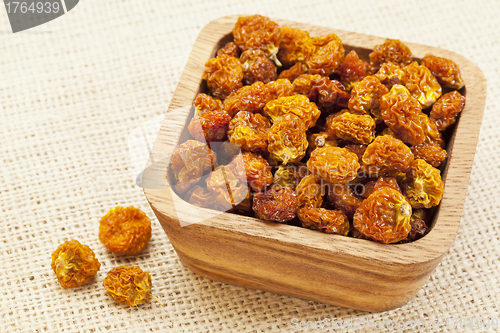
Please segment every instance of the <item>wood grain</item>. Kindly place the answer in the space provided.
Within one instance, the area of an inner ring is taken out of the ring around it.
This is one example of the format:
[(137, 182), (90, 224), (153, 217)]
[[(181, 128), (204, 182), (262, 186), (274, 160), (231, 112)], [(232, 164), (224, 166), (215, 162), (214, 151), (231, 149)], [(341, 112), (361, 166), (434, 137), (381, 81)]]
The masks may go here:
[[(203, 277), (222, 282), (355, 309), (378, 312), (397, 308), (411, 300), (428, 278), (452, 244), (457, 234), (483, 113), (486, 94), (486, 82), (483, 74), (475, 64), (458, 54), (439, 48), (404, 42), (410, 47), (415, 58), (420, 59), (428, 53), (451, 59), (460, 66), (465, 84), (466, 104), (448, 146), (449, 158), (442, 172), (445, 183), (445, 190), (430, 233), (416, 242), (397, 245), (388, 245), (336, 235), (329, 235), (307, 229), (267, 222), (258, 219), (227, 213), (216, 215), (210, 210), (200, 209), (182, 201), (169, 187), (168, 157), (174, 146), (188, 139), (187, 123), (194, 113), (190, 107), (197, 93), (205, 89), (201, 78), (205, 64), (223, 44), (231, 39), (231, 31), (238, 16), (229, 16), (213, 21), (204, 28), (197, 39), (153, 148), (152, 157), (154, 161), (144, 172), (145, 190), (145, 195), (178, 255), (186, 266)], [(355, 49), (362, 58), (366, 59), (374, 46), (384, 42), (384, 38), (276, 19), (279, 24), (309, 31), (312, 36), (335, 33), (342, 39), (346, 52)], [(199, 223), (181, 227), (179, 217), (180, 213), (200, 219)]]

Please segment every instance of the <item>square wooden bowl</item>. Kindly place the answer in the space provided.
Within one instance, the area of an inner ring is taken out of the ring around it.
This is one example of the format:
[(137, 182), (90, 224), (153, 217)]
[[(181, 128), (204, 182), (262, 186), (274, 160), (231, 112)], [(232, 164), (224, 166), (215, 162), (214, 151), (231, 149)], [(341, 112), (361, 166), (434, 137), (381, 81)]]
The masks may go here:
[[(214, 56), (217, 50), (232, 38), (231, 32), (238, 16), (227, 16), (209, 23), (201, 32), (194, 46), (152, 150), (152, 159), (161, 163), (152, 163), (144, 172), (145, 195), (179, 257), (186, 266), (199, 275), (214, 280), (243, 287), (267, 291), (349, 308), (378, 312), (397, 308), (411, 300), (427, 279), (455, 240), (459, 225), (485, 103), (486, 85), (484, 75), (476, 65), (462, 56), (443, 49), (404, 42), (412, 51), (415, 59), (419, 60), (428, 53), (451, 59), (460, 66), (465, 85), (466, 104), (453, 133), (448, 141), (448, 159), (441, 172), (445, 185), (443, 197), (432, 224), (432, 230), (420, 240), (408, 244), (386, 245), (376, 242), (323, 233), (303, 228), (263, 221), (258, 219), (229, 213), (214, 214), (183, 201), (171, 189), (167, 158), (174, 146), (190, 139), (186, 128), (193, 114), (191, 106), (196, 95), (207, 88), (201, 78), (205, 62)], [(279, 24), (308, 31), (313, 36), (334, 33), (340, 37), (347, 53), (354, 48), (360, 57), (366, 60), (373, 47), (384, 42), (384, 38), (282, 20), (274, 20)], [(177, 214), (200, 214), (200, 222), (182, 227)]]

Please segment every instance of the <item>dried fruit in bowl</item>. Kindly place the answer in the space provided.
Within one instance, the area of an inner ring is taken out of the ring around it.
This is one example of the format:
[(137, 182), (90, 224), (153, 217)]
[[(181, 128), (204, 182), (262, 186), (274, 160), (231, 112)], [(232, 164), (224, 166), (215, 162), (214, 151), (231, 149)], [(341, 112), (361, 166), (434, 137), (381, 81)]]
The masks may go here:
[(416, 159), (411, 165), (411, 173), (405, 182), (404, 191), (405, 194), (413, 208), (430, 208), (439, 204), (443, 194), (444, 188), (444, 184), (441, 178), (440, 171), (421, 159)]
[(282, 162), (283, 166), (290, 162), (298, 162), (305, 156), (308, 144), (306, 133), (306, 127), (301, 119), (293, 113), (287, 113), (274, 123), (269, 132), (269, 141), (268, 150), (272, 159)]
[(244, 74), (241, 64), (238, 58), (233, 57), (223, 54), (222, 54), (214, 58), (210, 59), (205, 65), (205, 69), (202, 78), (207, 81), (207, 85), (212, 94), (220, 99), (224, 99), (242, 86), (242, 81)]
[(321, 147), (315, 149), (311, 154), (310, 158), (307, 163), (310, 171), (315, 175), (317, 175), (326, 181), (332, 183), (344, 184), (356, 178), (357, 172), (360, 167), (357, 155), (344, 148), (334, 147)]
[(393, 243), (401, 241), (407, 237), (411, 229), (410, 219), (412, 212), (412, 208), (405, 198), (400, 192), (389, 187), (383, 187), (373, 192), (368, 198), (363, 201), (356, 211), (353, 218), (353, 225), (361, 234), (370, 239), (384, 243)]

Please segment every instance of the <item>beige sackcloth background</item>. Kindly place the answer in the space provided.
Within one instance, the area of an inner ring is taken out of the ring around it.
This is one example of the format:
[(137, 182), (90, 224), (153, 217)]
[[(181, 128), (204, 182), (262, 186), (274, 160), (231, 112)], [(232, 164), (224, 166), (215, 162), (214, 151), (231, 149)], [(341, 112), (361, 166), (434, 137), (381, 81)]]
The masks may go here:
[[(293, 332), (292, 318), (302, 321), (337, 320), (408, 321), (441, 318), (440, 328), (428, 331), (451, 331), (444, 322), (447, 318), (500, 318), (500, 253), (499, 198), (500, 67), (500, 1), (484, 1), (192, 1), (84, 0), (63, 17), (25, 32), (12, 34), (5, 11), (0, 11), (0, 332), (219, 332)], [(135, 185), (131, 170), (127, 142), (128, 135), (140, 124), (165, 113), (198, 33), (209, 21), (225, 15), (253, 13), (444, 48), (466, 56), (481, 68), (487, 79), (487, 104), (459, 232), (455, 243), (414, 299), (401, 308), (383, 313), (368, 313), (214, 282), (196, 275), (183, 266), (147, 203), (141, 188)], [(97, 237), (100, 217), (115, 205), (140, 207), (152, 218), (153, 234), (149, 247), (136, 257), (114, 255), (100, 244)], [(50, 267), (50, 255), (61, 242), (75, 238), (92, 248), (102, 265), (99, 275), (89, 283), (74, 289), (62, 289)], [(165, 308), (154, 302), (133, 308), (115, 302), (101, 286), (108, 270), (119, 265), (138, 265), (152, 275), (155, 295), (165, 303)], [(357, 332), (379, 331), (364, 327)]]

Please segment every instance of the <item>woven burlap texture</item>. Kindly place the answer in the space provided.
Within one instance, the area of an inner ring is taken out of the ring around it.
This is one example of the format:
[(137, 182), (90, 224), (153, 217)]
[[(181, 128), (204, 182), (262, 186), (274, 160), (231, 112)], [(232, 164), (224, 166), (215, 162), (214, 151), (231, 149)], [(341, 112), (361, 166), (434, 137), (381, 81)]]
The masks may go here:
[[(300, 321), (337, 320), (372, 320), (379, 328), (365, 325), (357, 332), (384, 331), (380, 326), (381, 320), (404, 321), (440, 319), (439, 327), (431, 331), (451, 331), (444, 322), (448, 318), (498, 318), (500, 310), (499, 252), (500, 248), (499, 203), (499, 143), (500, 113), (496, 102), (500, 100), (499, 39), (500, 4), (495, 0), (479, 2), (439, 1), (188, 1), (85, 0), (61, 18), (25, 32), (12, 34), (4, 11), (0, 9), (0, 74), (0, 134), (0, 332), (143, 332), (158, 331), (181, 332), (249, 332), (294, 331), (293, 318)], [(414, 299), (401, 308), (383, 313), (369, 313), (213, 282), (194, 274), (182, 264), (132, 176), (127, 144), (128, 135), (139, 125), (165, 112), (198, 33), (210, 20), (226, 15), (252, 13), (445, 48), (466, 56), (481, 68), (487, 79), (487, 104), (460, 228), (455, 243)], [(153, 221), (152, 239), (146, 250), (136, 257), (114, 255), (101, 245), (97, 238), (99, 219), (112, 207), (133, 205), (144, 210)], [(103, 267), (96, 278), (83, 286), (72, 289), (61, 289), (50, 266), (50, 255), (61, 242), (75, 238), (93, 248)], [(116, 303), (101, 286), (105, 275), (113, 266), (135, 264), (152, 274), (155, 295), (165, 303), (165, 307), (152, 303), (132, 308)], [(409, 326), (404, 332), (414, 332)]]

